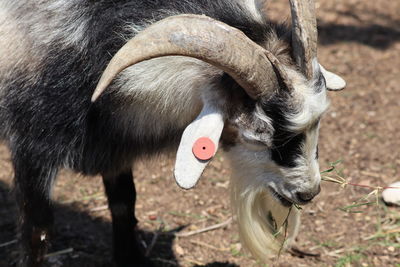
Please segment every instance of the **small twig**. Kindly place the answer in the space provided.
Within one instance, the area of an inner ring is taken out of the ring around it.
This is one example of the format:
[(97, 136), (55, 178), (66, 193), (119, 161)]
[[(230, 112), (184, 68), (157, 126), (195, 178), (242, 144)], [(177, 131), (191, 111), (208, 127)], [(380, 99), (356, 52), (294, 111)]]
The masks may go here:
[(17, 242), (16, 238), (15, 240), (13, 240), (0, 244), (0, 248), (4, 247), (17, 243)]
[(156, 258), (152, 259), (152, 260), (160, 262), (169, 264), (174, 266), (178, 266), (179, 265), (175, 262), (171, 260), (168, 260), (160, 258)]
[(343, 247), (342, 249), (338, 249), (333, 251), (326, 251), (328, 250), (324, 249), (324, 254), (328, 255), (329, 256), (338, 258), (342, 256), (341, 255), (344, 251)]
[(321, 178), (323, 182), (324, 181), (340, 184), (341, 185), (346, 184), (346, 180), (342, 179), (344, 178), (338, 177), (340, 179), (337, 179), (332, 177), (326, 176), (324, 176)]
[(391, 234), (396, 234), (400, 233), (400, 228), (396, 228), (398, 229), (393, 229), (385, 231), (383, 231), (381, 230), (374, 234), (367, 237), (363, 238), (363, 240), (370, 240), (382, 237), (384, 237)]
[(382, 175), (380, 174), (367, 171), (360, 171), (361, 174), (364, 175), (376, 178), (381, 178)]
[[(286, 239), (287, 241), (288, 227), (288, 223), (289, 217), (291, 213), (293, 207), (292, 205), (289, 209), (288, 213), (282, 226), (280, 227), (284, 227), (284, 238), (281, 246), (280, 247), (278, 254), (278, 258), (280, 258), (282, 251), (285, 245)], [(281, 231), (280, 229), (279, 232)]]
[(384, 234), (387, 234), (400, 233), (400, 228), (395, 228), (397, 229), (393, 229), (385, 231)]
[(190, 242), (196, 245), (202, 246), (210, 249), (224, 252), (226, 251), (230, 251), (230, 249), (226, 248), (219, 248), (208, 244), (200, 241), (190, 240)]
[(152, 240), (150, 244), (147, 248), (145, 254), (145, 255), (147, 258), (150, 254), (156, 243), (159, 236), (159, 232), (155, 232), (153, 236)]
[(145, 254), (146, 257), (148, 257), (153, 249), (161, 232), (162, 232), (165, 226), (164, 227), (164, 223), (161, 223), (160, 227), (159, 228), (154, 234), (152, 240), (150, 244), (147, 248)]
[(193, 263), (197, 265), (204, 266), (205, 264), (203, 262), (188, 258), (183, 259), (190, 263)]
[(105, 206), (101, 206), (91, 209), (90, 212), (96, 212), (106, 210), (108, 210), (108, 205), (103, 205)]
[[(388, 186), (384, 187), (380, 186), (372, 186), (360, 184), (352, 183), (347, 180), (339, 175), (338, 173), (334, 174), (337, 176), (335, 178), (329, 176), (325, 174), (330, 173), (337, 170), (336, 169), (336, 165), (339, 163), (338, 162), (332, 163), (330, 169), (321, 172), (322, 176), (322, 180), (325, 181), (339, 184), (343, 187), (345, 187), (349, 185), (357, 187), (369, 188), (370, 189), (381, 191), (385, 189), (400, 189), (400, 187), (394, 187)], [(374, 177), (380, 177), (381, 175), (369, 172), (363, 171), (360, 173)]]
[(100, 192), (90, 195), (84, 196), (80, 198), (67, 200), (59, 202), (62, 204), (70, 204), (70, 203), (86, 201), (96, 199), (96, 200), (103, 199), (105, 198), (104, 193)]
[(322, 179), (323, 181), (335, 183), (339, 184), (343, 187), (345, 187), (348, 185), (356, 187), (360, 187), (367, 188), (375, 190), (381, 191), (385, 189), (400, 189), (400, 187), (386, 186), (385, 187), (379, 186), (372, 186), (360, 184), (352, 183), (347, 181), (343, 178), (339, 176), (338, 175), (338, 179), (331, 177), (327, 176), (323, 176)]
[(209, 231), (215, 230), (220, 228), (224, 227), (232, 222), (232, 218), (231, 216), (228, 220), (219, 224), (214, 225), (201, 229), (193, 231), (181, 233), (175, 233), (175, 236), (180, 237), (187, 237), (202, 233)]
[(71, 253), (74, 251), (73, 248), (69, 248), (67, 249), (61, 250), (56, 252), (50, 253), (45, 255), (45, 258), (47, 258), (60, 255)]

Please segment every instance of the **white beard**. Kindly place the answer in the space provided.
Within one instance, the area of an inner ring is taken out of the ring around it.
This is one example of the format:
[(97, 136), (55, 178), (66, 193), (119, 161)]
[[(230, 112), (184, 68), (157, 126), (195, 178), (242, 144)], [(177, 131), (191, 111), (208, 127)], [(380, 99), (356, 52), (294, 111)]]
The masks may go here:
[(239, 172), (234, 172), (231, 179), (231, 204), (233, 212), (236, 216), (239, 229), (239, 234), (243, 245), (257, 258), (265, 262), (269, 257), (290, 246), (293, 242), (298, 232), (300, 221), (300, 212), (293, 206), (292, 208), (284, 206), (272, 196), (270, 190), (263, 185), (257, 182), (257, 179), (252, 179), (239, 174)]

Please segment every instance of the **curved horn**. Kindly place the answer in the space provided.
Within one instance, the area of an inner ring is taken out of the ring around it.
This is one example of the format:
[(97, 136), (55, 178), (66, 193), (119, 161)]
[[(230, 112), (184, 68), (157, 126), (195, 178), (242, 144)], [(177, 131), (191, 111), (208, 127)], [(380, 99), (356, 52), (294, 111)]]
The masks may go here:
[(130, 66), (145, 60), (166, 56), (185, 56), (197, 58), (217, 67), (229, 74), (233, 79), (245, 89), (249, 96), (255, 99), (273, 94), (273, 88), (278, 88), (279, 84), (274, 68), (281, 68), (277, 66), (273, 67), (265, 54), (265, 49), (253, 42), (239, 30), (228, 25), (205, 16), (195, 15), (179, 15), (166, 18), (150, 26), (135, 36), (122, 47), (111, 60), (103, 74), (92, 97), (93, 102), (98, 97), (112, 81), (118, 73)]
[(308, 79), (311, 79), (313, 74), (312, 65), (312, 60), (317, 57), (317, 37), (318, 39), (315, 9), (315, 0), (290, 0), (291, 13), (292, 19), (292, 40), (293, 54), (296, 62)]

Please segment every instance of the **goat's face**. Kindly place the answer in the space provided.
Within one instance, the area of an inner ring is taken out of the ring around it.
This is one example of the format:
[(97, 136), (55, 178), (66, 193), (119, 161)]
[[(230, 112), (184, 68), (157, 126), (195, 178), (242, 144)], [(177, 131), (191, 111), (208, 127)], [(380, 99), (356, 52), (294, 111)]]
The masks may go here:
[[(345, 83), (339, 77), (314, 64), (314, 78), (310, 81), (306, 81), (303, 76), (295, 71), (287, 70), (289, 78), (293, 85), (291, 90), (279, 90), (272, 98), (250, 101), (239, 107), (237, 112), (230, 112), (230, 118), (226, 124), (222, 139), (227, 146), (228, 154), (232, 162), (232, 175), (231, 186), (232, 208), (237, 219), (240, 235), (243, 243), (254, 255), (263, 260), (269, 252), (278, 250), (283, 244), (287, 245), (291, 243), (297, 234), (299, 223), (299, 213), (291, 204), (306, 204), (320, 192), (320, 175), (318, 161), (318, 140), (319, 122), (328, 105), (327, 88), (331, 89), (342, 87)], [(282, 227), (287, 227), (285, 231)]]
[[(320, 192), (320, 175), (318, 161), (318, 135), (320, 118), (328, 106), (326, 91), (325, 80), (318, 67), (314, 80), (310, 82), (307, 81), (294, 71), (288, 71), (294, 86), (291, 92), (281, 90), (269, 100), (262, 99), (245, 107), (235, 114), (226, 128), (231, 132), (228, 138), (235, 138), (228, 143), (235, 145), (229, 147), (228, 152), (233, 161), (234, 172), (244, 172), (241, 179), (247, 179), (247, 183), (253, 183), (267, 187), (282, 204), (287, 206), (293, 203), (300, 204), (305, 204)], [(232, 131), (237, 131), (233, 136)]]

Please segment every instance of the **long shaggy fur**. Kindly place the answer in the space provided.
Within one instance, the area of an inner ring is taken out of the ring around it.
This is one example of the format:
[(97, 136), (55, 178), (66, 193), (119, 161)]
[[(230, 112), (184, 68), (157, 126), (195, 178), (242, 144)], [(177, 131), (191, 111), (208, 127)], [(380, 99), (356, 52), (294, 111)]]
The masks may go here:
[(300, 221), (300, 213), (294, 206), (290, 207), (283, 206), (272, 194), (266, 185), (265, 178), (259, 176), (251, 169), (237, 161), (237, 158), (233, 157), (232, 167), (233, 166), (230, 188), (231, 192), (231, 205), (233, 213), (237, 220), (240, 238), (244, 246), (256, 257), (264, 261), (270, 257), (277, 254), (281, 249), (285, 249), (292, 244), (298, 232)]

